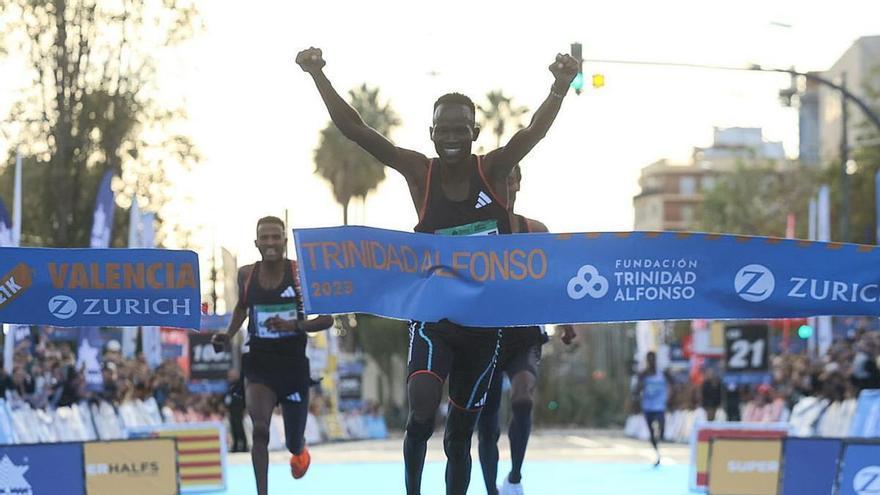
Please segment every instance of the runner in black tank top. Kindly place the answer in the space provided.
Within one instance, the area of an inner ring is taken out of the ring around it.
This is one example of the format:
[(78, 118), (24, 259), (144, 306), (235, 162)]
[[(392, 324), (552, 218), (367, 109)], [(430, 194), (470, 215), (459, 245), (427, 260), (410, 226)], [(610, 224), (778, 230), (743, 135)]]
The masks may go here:
[(283, 257), (286, 240), (283, 222), (276, 217), (266, 217), (258, 221), (256, 247), (260, 250), (262, 261), (240, 268), (238, 276), (239, 296), (227, 332), (215, 334), (212, 339), (216, 350), (224, 348), (247, 318), (247, 340), (249, 351), (242, 357), (242, 369), (245, 380), (246, 407), (253, 423), (252, 456), (258, 495), (268, 494), (268, 446), (270, 421), (276, 405), (281, 404), (287, 448), (291, 454), (291, 474), (296, 478), (303, 477), (310, 463), (310, 455), (303, 438), (308, 412), (309, 388), (311, 384), (309, 365), (306, 355), (307, 333), (324, 330), (332, 326), (332, 317), (323, 316), (310, 320), (305, 319), (295, 261)]
[[(507, 178), (514, 166), (546, 136), (578, 71), (579, 62), (569, 55), (558, 54), (549, 68), (554, 80), (548, 95), (535, 112), (529, 125), (517, 131), (504, 146), (477, 158), (470, 151), (479, 134), (475, 106), (469, 98), (457, 93), (446, 94), (435, 102), (430, 136), (438, 158), (431, 161), (422, 153), (397, 146), (366, 124), (358, 113), (335, 90), (323, 71), (325, 64), (322, 51), (313, 47), (299, 52), (295, 60), (313, 79), (334, 123), (344, 136), (355, 142), (380, 162), (404, 175), (419, 217), (416, 231), (439, 234), (472, 235), (511, 232), (506, 208)], [(441, 399), (443, 382), (449, 374), (451, 404), (444, 440), (447, 459), (446, 494), (465, 495), (470, 479), (470, 443), (478, 411), (481, 407), (494, 366), (498, 330), (464, 328), (444, 320), (438, 323), (413, 322), (410, 328), (410, 378), (407, 385), (409, 413), (404, 444), (407, 495), (419, 495), (426, 447)], [(503, 308), (486, 308), (497, 312)]]
[(468, 194), (461, 200), (448, 199), (441, 186), (441, 168), (436, 159), (430, 161), (428, 168), (428, 178), (426, 188), (426, 195), (418, 224), (413, 229), (417, 232), (447, 235), (486, 235), (511, 233), (510, 218), (507, 210), (506, 199), (500, 200), (492, 189), (485, 179), (482, 169), (483, 156), (476, 156), (472, 158), (474, 165), (470, 170)]
[[(485, 484), (488, 495), (515, 495), (523, 493), (521, 482), (521, 470), (531, 429), (531, 418), (542, 346), (549, 339), (541, 326), (504, 328), (500, 355), (487, 397), (486, 404), (481, 412), (478, 423), (479, 455)], [(500, 425), (499, 414), (501, 402), (503, 377), (505, 373), (511, 383), (510, 395), (512, 416), (508, 432), (512, 465), (511, 472), (505, 477), (500, 489), (496, 485), (499, 453), (497, 443), (500, 437)], [(512, 171), (508, 183), (509, 212), (514, 233), (549, 232), (543, 223), (514, 213), (514, 208), (521, 181), (521, 171), (518, 165)], [(563, 343), (570, 344), (574, 330), (568, 325), (564, 325)]]

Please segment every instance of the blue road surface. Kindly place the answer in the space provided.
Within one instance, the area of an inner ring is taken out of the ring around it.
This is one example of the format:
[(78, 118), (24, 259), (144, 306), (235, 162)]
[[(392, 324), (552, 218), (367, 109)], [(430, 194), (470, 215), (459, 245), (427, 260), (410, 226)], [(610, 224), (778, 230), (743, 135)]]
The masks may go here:
[[(688, 495), (688, 465), (677, 464), (654, 468), (648, 463), (602, 463), (583, 461), (528, 461), (523, 470), (523, 490), (530, 495), (554, 494), (615, 495), (633, 494), (656, 495)], [(358, 463), (314, 463), (304, 478), (297, 480), (291, 478), (288, 465), (271, 464), (269, 474), (269, 494), (364, 494), (403, 495), (403, 464), (394, 462)], [(247, 495), (256, 495), (252, 469), (249, 464), (231, 464), (228, 468), (228, 486), (226, 491), (201, 493)], [(444, 495), (444, 462), (427, 462), (425, 468), (422, 494), (427, 495)], [(469, 494), (479, 495), (486, 494), (478, 461), (475, 458)], [(499, 473), (508, 473), (510, 463), (501, 461)]]

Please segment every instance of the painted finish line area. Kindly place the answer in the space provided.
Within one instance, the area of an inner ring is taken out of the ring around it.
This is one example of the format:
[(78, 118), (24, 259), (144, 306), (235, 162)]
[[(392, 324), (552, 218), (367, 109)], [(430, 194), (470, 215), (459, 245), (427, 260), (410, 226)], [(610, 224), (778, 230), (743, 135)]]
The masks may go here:
[(880, 252), (871, 246), (813, 242), (760, 237), (664, 232), (494, 235), (460, 237), (416, 234), (361, 227), (338, 227), (294, 230), (307, 313), (361, 312), (401, 319), (437, 321), (445, 318), (460, 324), (485, 327), (541, 324), (673, 319), (741, 319), (786, 318), (826, 315), (847, 316), (880, 316)]

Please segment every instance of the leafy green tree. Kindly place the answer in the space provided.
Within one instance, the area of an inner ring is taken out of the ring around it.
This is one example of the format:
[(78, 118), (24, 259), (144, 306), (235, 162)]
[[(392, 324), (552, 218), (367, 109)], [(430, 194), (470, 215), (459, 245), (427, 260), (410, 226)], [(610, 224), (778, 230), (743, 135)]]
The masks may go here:
[[(343, 223), (348, 226), (348, 207), (352, 199), (359, 197), (363, 199), (385, 179), (385, 166), (363, 150), (359, 146), (343, 136), (334, 124), (330, 123), (321, 131), (319, 144), (314, 154), (315, 172), (330, 183), (335, 199), (343, 208)], [(389, 103), (380, 103), (379, 98), (379, 89), (364, 84), (357, 88), (349, 91), (350, 104), (361, 116), (366, 124), (385, 136), (389, 136), (393, 130), (400, 125), (400, 120)]]
[[(24, 199), (22, 234), (24, 244), (68, 247), (88, 245), (97, 186), (104, 172), (111, 169), (118, 178), (114, 186), (124, 204), (137, 196), (142, 208), (159, 211), (167, 200), (168, 170), (175, 167), (191, 168), (200, 158), (190, 139), (176, 131), (175, 126), (187, 117), (181, 109), (167, 108), (159, 102), (156, 55), (191, 37), (200, 26), (193, 0), (167, 0), (147, 2), (128, 0), (109, 2), (94, 0), (0, 0), (0, 44), (8, 53), (20, 54), (33, 81), (11, 110), (5, 134), (20, 138), (19, 146), (25, 156), (23, 179)], [(13, 168), (11, 156), (0, 174), (0, 191), (11, 200)], [(124, 245), (124, 229), (116, 229), (113, 245)], [(172, 232), (173, 224), (159, 231), (158, 240)], [(127, 217), (117, 211), (115, 222), (127, 225)]]
[(808, 169), (792, 168), (780, 170), (772, 162), (751, 164), (740, 163), (734, 171), (718, 174), (714, 188), (706, 193), (700, 212), (700, 230), (736, 234), (785, 237), (788, 213), (794, 213), (798, 221), (797, 235), (805, 238), (808, 226), (808, 204), (815, 187), (815, 174)]
[(491, 131), (496, 140), (495, 148), (501, 147), (502, 140), (511, 129), (516, 130), (523, 128), (523, 117), (529, 110), (527, 107), (514, 105), (513, 98), (504, 95), (502, 90), (493, 90), (486, 94), (486, 104), (476, 105), (480, 116), (480, 123), (483, 129)]

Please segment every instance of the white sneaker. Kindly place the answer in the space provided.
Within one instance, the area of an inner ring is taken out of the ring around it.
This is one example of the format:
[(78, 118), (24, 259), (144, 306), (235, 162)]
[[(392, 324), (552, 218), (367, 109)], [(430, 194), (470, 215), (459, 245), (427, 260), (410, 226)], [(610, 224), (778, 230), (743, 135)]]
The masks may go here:
[(505, 475), (504, 482), (499, 491), (499, 495), (525, 495), (521, 483), (511, 483)]

